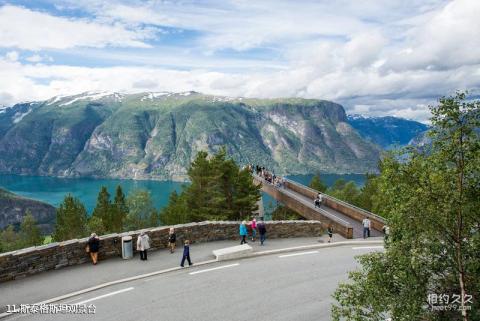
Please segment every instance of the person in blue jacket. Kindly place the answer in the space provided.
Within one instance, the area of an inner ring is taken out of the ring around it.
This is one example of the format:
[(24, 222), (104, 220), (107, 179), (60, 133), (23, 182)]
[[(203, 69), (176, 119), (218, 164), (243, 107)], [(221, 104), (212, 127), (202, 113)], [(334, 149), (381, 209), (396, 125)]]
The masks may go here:
[(246, 239), (247, 235), (247, 230), (246, 221), (242, 221), (242, 223), (240, 225), (239, 232), (241, 239), (241, 245), (247, 243)]
[(187, 260), (189, 264), (189, 266), (193, 265), (193, 264), (190, 259), (189, 244), (189, 240), (185, 240), (184, 244), (184, 248), (183, 255), (181, 263), (181, 267), (184, 267), (185, 260)]

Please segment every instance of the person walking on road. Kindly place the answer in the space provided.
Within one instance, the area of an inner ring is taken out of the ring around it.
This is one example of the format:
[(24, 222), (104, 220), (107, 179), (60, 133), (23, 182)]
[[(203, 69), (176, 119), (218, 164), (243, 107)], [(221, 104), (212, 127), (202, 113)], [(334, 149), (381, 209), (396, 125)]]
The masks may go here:
[(94, 233), (92, 233), (88, 241), (87, 250), (87, 251), (90, 255), (92, 262), (93, 265), (96, 265), (98, 261), (98, 253), (100, 245), (99, 239), (97, 235)]
[(329, 238), (328, 243), (331, 243), (333, 236), (333, 230), (332, 226), (329, 226), (327, 230), (327, 231)]
[(183, 267), (184, 267), (185, 260), (187, 260), (189, 264), (189, 266), (193, 265), (192, 261), (191, 263), (189, 247), (190, 243), (189, 240), (185, 240), (184, 245), (184, 247), (182, 259), (180, 266)]
[(370, 237), (370, 233), (371, 221), (370, 221), (368, 216), (362, 221), (363, 229), (363, 238), (366, 239), (368, 237)]
[(264, 242), (266, 238), (266, 226), (264, 221), (262, 219), (258, 224), (258, 228), (260, 236), (260, 240), (262, 247), (264, 244)]
[(253, 217), (250, 223), (252, 231), (252, 241), (254, 242), (256, 241), (257, 227), (257, 222), (255, 217)]
[(174, 228), (172, 226), (169, 231), (168, 244), (169, 250), (170, 248), (170, 253), (173, 253), (175, 251), (176, 241), (176, 236)]
[(137, 251), (141, 252), (140, 253), (140, 259), (143, 260), (147, 260), (147, 251), (150, 247), (150, 239), (148, 235), (144, 232), (142, 231), (140, 235), (138, 236), (137, 241)]
[(239, 228), (239, 232), (241, 239), (241, 245), (247, 243), (246, 239), (247, 235), (247, 230), (246, 221), (242, 221)]

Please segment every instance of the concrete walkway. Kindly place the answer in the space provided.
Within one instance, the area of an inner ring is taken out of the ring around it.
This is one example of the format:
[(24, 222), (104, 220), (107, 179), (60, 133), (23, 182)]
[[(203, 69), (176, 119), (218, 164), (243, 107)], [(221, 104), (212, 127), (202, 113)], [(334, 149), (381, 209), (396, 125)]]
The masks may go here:
[[(104, 283), (179, 266), (183, 248), (178, 248), (174, 254), (165, 249), (149, 252), (148, 261), (140, 261), (138, 255), (130, 260), (124, 260), (120, 258), (114, 258), (104, 261), (100, 261), (98, 265), (84, 264), (45, 272), (22, 279), (0, 283), (0, 313), (5, 311), (7, 304), (35, 303)], [(264, 246), (260, 246), (259, 242), (249, 242), (255, 252), (271, 250), (322, 243), (326, 243), (327, 235), (317, 238), (292, 238), (267, 240)], [(218, 241), (214, 242), (195, 244), (191, 245), (191, 258), (194, 263), (214, 259), (212, 250), (238, 245), (237, 241)], [(345, 241), (343, 237), (339, 235), (334, 235), (334, 242)]]
[[(321, 208), (330, 214), (347, 222), (353, 227), (353, 238), (356, 239), (363, 238), (363, 228), (362, 223), (348, 216), (329, 207), (325, 205), (322, 205)], [(312, 199), (311, 199), (292, 190), (284, 187), (281, 191), (288, 194), (291, 197), (296, 199), (300, 201), (307, 206), (312, 207), (310, 208), (315, 208), (315, 206)], [(372, 228), (371, 231), (371, 237), (379, 237), (383, 236), (383, 233)]]

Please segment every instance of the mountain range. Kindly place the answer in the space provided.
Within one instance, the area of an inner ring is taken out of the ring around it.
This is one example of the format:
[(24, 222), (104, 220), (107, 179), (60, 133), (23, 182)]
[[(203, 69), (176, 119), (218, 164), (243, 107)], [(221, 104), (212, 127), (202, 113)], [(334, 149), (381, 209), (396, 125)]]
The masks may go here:
[[(416, 135), (420, 127), (408, 121), (388, 118), (383, 119), (384, 126), (379, 126), (381, 122), (347, 116), (341, 105), (326, 100), (292, 98), (274, 99), (235, 98), (200, 94), (196, 92), (153, 92), (133, 94), (87, 92), (79, 95), (53, 97), (49, 100), (16, 104), (11, 107), (0, 108), (0, 173), (70, 177), (101, 177), (147, 179), (165, 179), (184, 180), (190, 163), (199, 150), (214, 152), (225, 145), (231, 157), (241, 164), (258, 164), (274, 170), (280, 174), (307, 174), (316, 172), (339, 173), (362, 173), (375, 171), (382, 147), (388, 146), (397, 139), (402, 143), (408, 137)], [(407, 125), (412, 126), (403, 131), (392, 124)]]
[(410, 144), (415, 144), (415, 142), (420, 140), (423, 135), (429, 128), (429, 126), (419, 122), (391, 116), (381, 117), (367, 117), (360, 115), (349, 115), (348, 120), (349, 124), (358, 131), (361, 136), (367, 140), (372, 142), (380, 146), (384, 149), (389, 149)]

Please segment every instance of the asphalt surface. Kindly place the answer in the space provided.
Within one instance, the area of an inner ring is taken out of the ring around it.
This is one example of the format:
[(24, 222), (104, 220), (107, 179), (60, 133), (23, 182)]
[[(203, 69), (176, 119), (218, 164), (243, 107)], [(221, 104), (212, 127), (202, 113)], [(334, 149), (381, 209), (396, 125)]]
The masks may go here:
[[(96, 266), (85, 264), (62, 268), (58, 270), (51, 270), (21, 279), (0, 283), (0, 312), (5, 312), (7, 304), (35, 303), (104, 283), (147, 273), (179, 266), (183, 249), (178, 247), (175, 253), (171, 254), (165, 249), (148, 252), (148, 261), (140, 261), (138, 255), (127, 261), (119, 257), (101, 261)], [(255, 252), (318, 243), (319, 240), (326, 241), (327, 237), (324, 235), (317, 238), (301, 238), (267, 239), (264, 246), (260, 246), (258, 242), (249, 242)], [(208, 242), (191, 245), (191, 257), (194, 262), (211, 260), (215, 258), (212, 253), (213, 250), (238, 245), (239, 241), (226, 241)], [(343, 237), (339, 235), (334, 235), (334, 241), (343, 241)]]
[(331, 296), (339, 283), (347, 279), (347, 272), (356, 268), (355, 255), (381, 249), (377, 247), (342, 246), (309, 251), (257, 257), (234, 261), (226, 261), (197, 267), (193, 266), (182, 270), (116, 285), (81, 295), (58, 303), (95, 305), (95, 314), (84, 315), (74, 314), (17, 314), (8, 317), (4, 320), (108, 320), (114, 321), (203, 320), (213, 321), (238, 320), (252, 321), (261, 320), (287, 321), (296, 320), (330, 320), (330, 307), (333, 300)]

